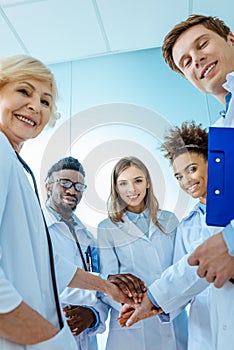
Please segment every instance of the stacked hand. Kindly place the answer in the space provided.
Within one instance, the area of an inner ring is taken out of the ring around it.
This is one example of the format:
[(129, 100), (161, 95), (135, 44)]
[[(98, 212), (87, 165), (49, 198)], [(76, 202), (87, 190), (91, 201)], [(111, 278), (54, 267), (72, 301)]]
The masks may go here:
[(118, 324), (119, 323), (121, 327), (130, 326), (139, 321), (150, 317), (155, 316), (163, 312), (164, 311), (160, 308), (156, 308), (151, 302), (147, 294), (146, 292), (143, 296), (142, 302), (137, 304), (133, 306), (126, 304), (122, 307), (118, 320)]
[(90, 325), (96, 321), (96, 318), (92, 310), (89, 308), (84, 307), (75, 305), (71, 305), (71, 306), (64, 307), (63, 310), (67, 319), (67, 322), (70, 328), (70, 329), (74, 336), (78, 335), (86, 329), (90, 327)]
[(114, 274), (108, 276), (108, 281), (114, 284), (127, 296), (131, 299), (132, 299), (135, 304), (141, 303), (143, 295), (146, 292), (147, 288), (142, 280), (135, 276), (131, 274)]

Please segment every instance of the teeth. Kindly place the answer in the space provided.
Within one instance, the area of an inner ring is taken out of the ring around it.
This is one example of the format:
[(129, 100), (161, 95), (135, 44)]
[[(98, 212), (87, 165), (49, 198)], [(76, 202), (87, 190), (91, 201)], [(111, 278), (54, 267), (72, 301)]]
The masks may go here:
[(213, 65), (210, 65), (204, 73), (204, 77), (206, 77), (206, 76), (215, 66), (215, 64), (211, 64)]
[(196, 184), (191, 186), (188, 188), (188, 192), (189, 190), (190, 192), (193, 191), (196, 186)]
[(15, 116), (18, 117), (16, 118), (27, 123), (33, 126), (35, 125), (35, 122), (32, 121), (22, 116), (17, 116), (19, 115)]
[(138, 197), (137, 195), (133, 195), (131, 196), (127, 196), (131, 199), (134, 199)]

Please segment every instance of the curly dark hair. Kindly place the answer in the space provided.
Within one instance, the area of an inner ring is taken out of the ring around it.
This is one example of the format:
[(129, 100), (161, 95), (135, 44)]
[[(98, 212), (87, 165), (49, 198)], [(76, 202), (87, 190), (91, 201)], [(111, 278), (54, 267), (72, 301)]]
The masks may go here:
[(61, 159), (57, 162), (51, 166), (51, 167), (48, 171), (46, 179), (49, 179), (53, 173), (64, 169), (75, 170), (79, 172), (85, 177), (85, 172), (82, 165), (81, 164), (77, 159), (70, 156)]
[(172, 164), (174, 159), (180, 155), (186, 152), (191, 152), (203, 155), (205, 159), (207, 159), (208, 153), (208, 134), (205, 127), (203, 130), (202, 124), (196, 125), (194, 121), (188, 122), (190, 121), (186, 121), (182, 123), (181, 127), (176, 126), (173, 128), (169, 129), (168, 134), (164, 138), (164, 142), (161, 146), (161, 151), (165, 152), (164, 156), (169, 159)]

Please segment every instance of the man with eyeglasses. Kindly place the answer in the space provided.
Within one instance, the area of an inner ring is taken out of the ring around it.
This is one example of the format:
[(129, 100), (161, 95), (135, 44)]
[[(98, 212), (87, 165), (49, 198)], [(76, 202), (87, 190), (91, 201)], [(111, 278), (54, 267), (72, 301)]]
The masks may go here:
[[(47, 199), (45, 208), (43, 209), (55, 252), (63, 256), (79, 267), (87, 271), (98, 272), (98, 262), (96, 244), (96, 240), (74, 213), (77, 206), (81, 200), (86, 187), (85, 183), (85, 172), (82, 166), (78, 160), (72, 157), (67, 157), (60, 160), (49, 169), (46, 180)], [(76, 339), (78, 349), (87, 350), (97, 350), (97, 345), (96, 332), (102, 333), (105, 329), (105, 305), (97, 296), (96, 292), (66, 288), (60, 295), (61, 302), (71, 330)]]

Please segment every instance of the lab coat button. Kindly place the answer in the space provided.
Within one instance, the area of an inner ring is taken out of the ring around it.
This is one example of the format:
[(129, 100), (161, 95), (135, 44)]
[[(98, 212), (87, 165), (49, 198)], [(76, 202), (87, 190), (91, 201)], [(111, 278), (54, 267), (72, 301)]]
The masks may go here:
[(226, 331), (227, 329), (227, 325), (225, 323), (223, 326), (223, 330)]

